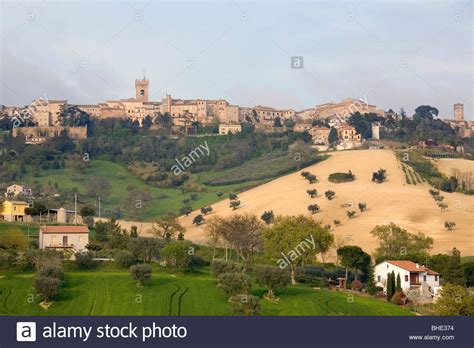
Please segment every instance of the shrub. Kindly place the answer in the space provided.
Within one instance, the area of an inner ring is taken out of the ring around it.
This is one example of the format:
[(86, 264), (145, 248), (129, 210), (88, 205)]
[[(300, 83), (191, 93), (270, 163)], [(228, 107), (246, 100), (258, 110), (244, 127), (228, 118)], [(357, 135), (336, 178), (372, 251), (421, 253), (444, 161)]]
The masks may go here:
[(23, 232), (19, 228), (12, 227), (6, 229), (8, 230), (0, 232), (0, 249), (11, 249), (13, 250), (26, 249), (27, 245), (27, 238)]
[(335, 183), (349, 182), (354, 181), (355, 177), (350, 170), (348, 173), (339, 172), (330, 174), (328, 178), (329, 181)]
[(309, 211), (313, 214), (317, 213), (320, 209), (319, 205), (316, 204), (312, 204), (308, 206), (308, 211)]
[(61, 281), (64, 280), (64, 272), (61, 266), (55, 265), (56, 264), (52, 264), (44, 267), (38, 270), (37, 273), (38, 276), (48, 277), (55, 278)]
[(37, 293), (45, 297), (46, 300), (50, 300), (54, 298), (59, 292), (60, 287), (61, 283), (61, 280), (57, 278), (49, 277), (37, 274), (34, 280), (34, 286)]
[(274, 290), (277, 289), (285, 289), (290, 282), (290, 275), (287, 270), (283, 270), (278, 267), (264, 265), (266, 266), (256, 266), (254, 273), (256, 281), (260, 284), (266, 287), (268, 292), (268, 296), (271, 298), (275, 297)]
[(382, 183), (386, 180), (386, 170), (381, 168), (377, 172), (373, 172), (372, 179), (373, 182)]
[(332, 200), (335, 195), (335, 192), (331, 190), (327, 190), (325, 193), (325, 195), (328, 200)]
[(218, 286), (224, 290), (229, 297), (231, 297), (240, 294), (246, 294), (250, 292), (252, 285), (249, 276), (243, 273), (225, 273), (218, 276)]
[(8, 252), (0, 251), (0, 269), (5, 269), (9, 268), (10, 269), (13, 265), (15, 261), (15, 256), (12, 254)]
[(202, 214), (199, 214), (193, 218), (193, 224), (195, 224), (197, 226), (203, 223), (205, 220)]
[(451, 230), (455, 228), (456, 224), (455, 222), (451, 221), (445, 221), (444, 226), (446, 229)]
[(138, 264), (130, 267), (131, 276), (133, 280), (137, 281), (140, 286), (144, 283), (150, 281), (152, 276), (152, 269), (150, 265), (146, 264)]
[(274, 214), (272, 210), (268, 211), (266, 211), (262, 214), (261, 218), (267, 225), (271, 224), (274, 220)]
[(211, 268), (213, 276), (217, 277), (222, 274), (227, 273), (237, 273), (242, 271), (242, 265), (238, 263), (233, 262), (220, 259), (214, 259), (211, 264)]
[(347, 211), (346, 214), (348, 217), (349, 218), (353, 218), (355, 216), (356, 212), (354, 211)]
[(352, 281), (351, 285), (351, 289), (354, 290), (361, 291), (363, 286), (363, 285), (359, 280), (355, 279), (356, 280)]
[(93, 256), (92, 253), (88, 252), (80, 252), (75, 254), (75, 262), (79, 269), (88, 269), (96, 266), (98, 264), (93, 260)]
[(406, 303), (407, 299), (407, 298), (403, 291), (396, 291), (392, 297), (391, 300), (392, 303), (399, 305), (403, 305)]
[(335, 220), (333, 221), (335, 226), (339, 226), (341, 224), (340, 220)]
[(188, 269), (196, 270), (204, 267), (205, 265), (205, 261), (202, 257), (195, 255), (194, 254), (191, 258)]
[(183, 206), (185, 207), (180, 208), (180, 214), (183, 215), (188, 216), (192, 211), (192, 207), (188, 206)]
[(231, 201), (229, 206), (234, 210), (236, 210), (240, 205), (240, 201), (238, 200), (233, 200)]
[(122, 250), (118, 252), (117, 252), (114, 257), (115, 260), (119, 266), (124, 268), (128, 268), (134, 264), (135, 262), (135, 258), (132, 252), (131, 252), (127, 250)]
[(191, 261), (194, 249), (192, 243), (188, 241), (174, 241), (165, 245), (161, 251), (161, 257), (166, 260), (167, 265), (183, 270), (190, 268)]
[(305, 178), (310, 182), (308, 183), (312, 184), (318, 181), (316, 176), (312, 174), (310, 174)]
[(367, 207), (366, 205), (367, 204), (363, 202), (359, 202), (358, 205), (360, 212), (361, 212), (365, 211)]
[(201, 212), (203, 215), (207, 215), (207, 214), (212, 212), (213, 210), (214, 209), (210, 206), (206, 206), (206, 207), (201, 208)]
[(244, 294), (240, 294), (233, 297), (230, 302), (231, 302), (233, 309), (233, 313), (236, 315), (248, 316), (252, 316), (260, 314), (261, 310), (259, 298), (255, 296), (251, 295)]
[(237, 200), (238, 197), (237, 194), (233, 193), (230, 193), (229, 195), (229, 199), (232, 200), (230, 201)]
[(442, 211), (446, 210), (448, 207), (448, 205), (446, 203), (442, 202), (438, 202), (437, 206), (438, 204), (438, 206), (441, 210)]
[(306, 191), (311, 198), (313, 198), (317, 196), (317, 190), (315, 189), (311, 189)]

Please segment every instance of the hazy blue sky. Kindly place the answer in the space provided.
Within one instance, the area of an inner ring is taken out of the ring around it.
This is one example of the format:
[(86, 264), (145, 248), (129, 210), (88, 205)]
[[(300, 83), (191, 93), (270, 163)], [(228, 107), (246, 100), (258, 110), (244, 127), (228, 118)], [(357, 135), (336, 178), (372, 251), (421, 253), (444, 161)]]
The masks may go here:
[[(45, 94), (51, 99), (67, 99), (73, 103), (96, 103), (100, 101), (134, 96), (134, 79), (142, 76), (143, 67), (150, 82), (150, 99), (159, 101), (166, 92), (177, 98), (224, 98), (235, 104), (250, 106), (259, 104), (301, 110), (328, 101), (337, 101), (344, 97), (367, 97), (369, 101), (386, 109), (404, 107), (410, 114), (417, 105), (428, 104), (438, 107), (442, 116), (452, 116), (453, 103), (464, 102), (466, 116), (472, 119), (473, 77), (472, 1), (439, 1), (399, 2), (381, 1), (359, 2), (239, 2), (118, 2), (68, 1), (8, 2), (1, 5), (1, 36), (0, 105), (25, 104)], [(290, 56), (304, 56), (304, 69), (290, 69)]]

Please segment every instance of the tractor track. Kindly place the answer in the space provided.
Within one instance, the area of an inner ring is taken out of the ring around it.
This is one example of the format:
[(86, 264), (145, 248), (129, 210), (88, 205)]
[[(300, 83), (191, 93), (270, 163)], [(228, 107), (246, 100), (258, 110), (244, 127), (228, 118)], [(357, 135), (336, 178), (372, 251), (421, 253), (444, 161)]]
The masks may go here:
[(179, 296), (178, 301), (178, 314), (177, 314), (178, 316), (181, 315), (181, 308), (182, 300), (183, 296), (187, 293), (188, 289), (189, 291), (188, 287), (185, 287), (185, 289), (183, 293)]
[(180, 291), (180, 287), (178, 285), (174, 284), (172, 285), (176, 287), (176, 290), (171, 294), (169, 304), (169, 314), (171, 317), (172, 313), (172, 303), (173, 299), (177, 292), (178, 293)]

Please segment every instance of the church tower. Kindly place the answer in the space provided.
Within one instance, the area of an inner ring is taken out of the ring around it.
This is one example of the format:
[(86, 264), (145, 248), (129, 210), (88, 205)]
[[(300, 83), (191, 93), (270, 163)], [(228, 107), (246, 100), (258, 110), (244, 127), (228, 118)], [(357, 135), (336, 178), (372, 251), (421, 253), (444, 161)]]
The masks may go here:
[(148, 96), (149, 96), (148, 92), (149, 84), (149, 80), (146, 79), (145, 75), (144, 73), (143, 79), (137, 79), (135, 80), (136, 100), (144, 102), (148, 102)]

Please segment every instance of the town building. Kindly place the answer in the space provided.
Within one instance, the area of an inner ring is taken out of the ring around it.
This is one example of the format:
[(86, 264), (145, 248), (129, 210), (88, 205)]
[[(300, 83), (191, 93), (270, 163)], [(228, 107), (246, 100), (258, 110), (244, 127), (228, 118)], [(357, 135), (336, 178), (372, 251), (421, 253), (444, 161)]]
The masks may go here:
[(407, 260), (387, 260), (375, 266), (375, 278), (376, 286), (382, 287), (385, 293), (387, 285), (388, 274), (393, 271), (396, 277), (400, 274), (401, 286), (402, 290), (406, 293), (409, 289), (418, 288), (424, 283), (430, 287), (432, 294), (436, 294), (439, 289), (440, 285), (439, 273), (429, 269), (423, 265)]
[(377, 140), (381, 139), (380, 138), (380, 125), (378, 124), (373, 123), (371, 126), (372, 134), (372, 139)]
[(219, 124), (219, 134), (221, 135), (225, 135), (230, 133), (233, 134), (240, 133), (242, 129), (241, 125), (239, 124)]
[(368, 113), (374, 113), (384, 118), (386, 112), (378, 108), (375, 105), (369, 104), (367, 100), (350, 98), (346, 98), (339, 102), (330, 102), (318, 105), (312, 108), (303, 110), (296, 115), (304, 119), (333, 119), (334, 123), (344, 123), (350, 115), (356, 112), (360, 112), (361, 114)]
[(62, 225), (58, 226), (40, 226), (39, 245), (39, 249), (69, 249), (75, 252), (79, 252), (87, 250), (86, 247), (89, 242), (89, 230), (87, 226), (77, 225)]
[(87, 126), (83, 127), (73, 127), (51, 126), (38, 126), (36, 127), (27, 127), (13, 128), (12, 134), (14, 137), (21, 136), (25, 136), (25, 143), (30, 144), (40, 144), (45, 142), (49, 138), (60, 135), (62, 131), (67, 131), (68, 135), (71, 139), (78, 140), (87, 138)]
[(305, 132), (309, 132), (309, 130), (313, 127), (311, 123), (295, 123), (293, 129), (294, 132), (298, 132), (301, 133)]
[(343, 142), (360, 142), (361, 140), (361, 134), (357, 133), (355, 128), (346, 124), (347, 125), (343, 125), (337, 129), (338, 133), (339, 140)]
[(456, 103), (455, 105), (454, 103), (454, 120), (457, 121), (464, 121), (464, 105), (460, 103)]
[(32, 196), (32, 192), (31, 188), (28, 187), (23, 185), (14, 184), (12, 185), (11, 185), (6, 188), (6, 192), (4, 193), (5, 197), (10, 198), (12, 198), (20, 196), (28, 197)]
[(329, 144), (329, 140), (330, 128), (326, 127), (321, 127), (315, 126), (317, 127), (312, 127), (309, 131), (309, 133), (312, 137), (313, 143), (317, 145), (327, 145)]
[(6, 200), (0, 207), (0, 219), (12, 222), (19, 221), (28, 221), (28, 216), (25, 212), (25, 209), (31, 205), (29, 203), (24, 201)]

